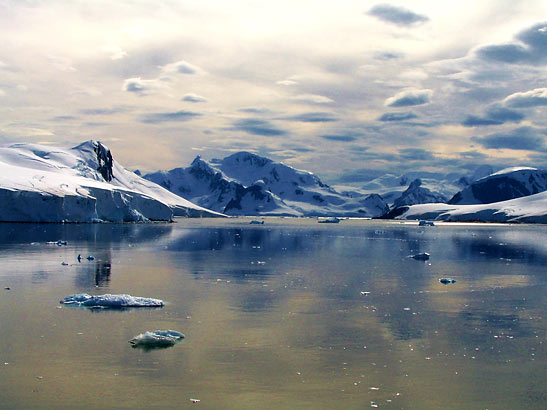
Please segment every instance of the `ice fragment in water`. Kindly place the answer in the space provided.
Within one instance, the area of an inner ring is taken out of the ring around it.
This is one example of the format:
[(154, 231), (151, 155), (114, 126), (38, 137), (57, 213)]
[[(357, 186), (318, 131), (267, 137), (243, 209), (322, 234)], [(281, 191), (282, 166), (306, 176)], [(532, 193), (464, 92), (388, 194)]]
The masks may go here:
[(88, 294), (75, 294), (66, 297), (60, 301), (61, 304), (65, 304), (86, 307), (124, 308), (127, 307), (163, 307), (164, 303), (163, 300), (143, 297), (136, 297), (125, 294), (109, 294), (92, 296)]
[(430, 256), (430, 254), (425, 252), (424, 253), (420, 253), (410, 256), (412, 258), (416, 260), (429, 260)]
[(439, 282), (445, 284), (457, 283), (456, 282), (456, 280), (451, 278), (443, 278), (439, 279)]
[(133, 338), (129, 342), (133, 347), (156, 348), (167, 347), (172, 346), (183, 339), (184, 335), (179, 332), (171, 330), (161, 331), (162, 330), (151, 331), (153, 332), (148, 331)]

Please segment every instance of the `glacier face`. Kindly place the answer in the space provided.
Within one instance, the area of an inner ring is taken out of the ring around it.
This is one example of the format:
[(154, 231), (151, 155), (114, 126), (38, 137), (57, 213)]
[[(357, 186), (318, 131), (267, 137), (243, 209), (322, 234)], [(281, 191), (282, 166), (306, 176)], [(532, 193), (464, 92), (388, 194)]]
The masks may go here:
[(198, 206), (127, 170), (114, 160), (110, 151), (106, 146), (96, 141), (88, 141), (71, 149), (63, 149), (33, 144), (14, 144), (0, 148), (0, 221), (21, 222), (139, 222), (152, 220), (169, 221), (174, 215), (189, 216), (215, 216), (219, 214)]
[(329, 215), (375, 217), (384, 214), (389, 208), (380, 195), (343, 194), (325, 184), (314, 174), (296, 169), (281, 163), (247, 152), (239, 152), (220, 160), (205, 161), (198, 156), (189, 167), (157, 172), (143, 176), (175, 193), (181, 195), (201, 206), (230, 215), (276, 215), (299, 216), (322, 216)]

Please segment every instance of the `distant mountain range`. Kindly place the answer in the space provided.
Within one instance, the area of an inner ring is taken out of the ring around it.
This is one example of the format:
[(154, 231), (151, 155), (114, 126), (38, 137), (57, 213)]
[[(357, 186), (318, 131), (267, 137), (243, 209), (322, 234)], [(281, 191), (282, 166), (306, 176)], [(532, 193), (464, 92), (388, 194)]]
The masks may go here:
[(389, 210), (388, 204), (378, 194), (347, 194), (341, 193), (324, 183), (316, 176), (310, 172), (298, 170), (284, 164), (247, 152), (240, 152), (219, 160), (206, 161), (198, 156), (187, 168), (176, 168), (169, 171), (161, 171), (145, 175), (144, 178), (156, 183), (176, 194), (184, 197), (200, 206), (230, 215), (275, 215), (298, 216), (325, 216), (329, 215), (346, 216), (379, 217)]
[[(37, 222), (131, 222), (159, 220), (172, 220), (173, 216), (206, 217), (233, 215), (266, 216), (326, 216), (473, 221), (534, 222), (547, 223), (547, 171), (524, 167), (506, 169), (495, 173), (489, 166), (482, 166), (470, 175), (442, 174), (410, 172), (402, 176), (385, 175), (368, 182), (361, 189), (327, 185), (315, 175), (248, 152), (239, 152), (222, 159), (207, 161), (198, 156), (188, 167), (156, 172), (141, 176), (124, 168), (116, 162), (110, 150), (98, 141), (88, 141), (69, 150), (34, 144), (14, 144), (0, 148), (0, 221)], [(376, 193), (369, 190), (378, 188)]]

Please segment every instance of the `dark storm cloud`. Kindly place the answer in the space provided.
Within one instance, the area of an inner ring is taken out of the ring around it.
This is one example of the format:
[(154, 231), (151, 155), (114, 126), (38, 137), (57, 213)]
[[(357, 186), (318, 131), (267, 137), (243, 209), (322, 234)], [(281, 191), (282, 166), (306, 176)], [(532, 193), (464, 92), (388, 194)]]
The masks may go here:
[(379, 4), (372, 7), (367, 13), (368, 14), (388, 23), (394, 24), (400, 26), (404, 26), (408, 27), (418, 25), (426, 22), (430, 19), (424, 15), (418, 14), (408, 9), (387, 4)]
[(245, 132), (249, 134), (255, 135), (266, 136), (283, 136), (288, 134), (288, 132), (282, 129), (278, 128), (270, 122), (265, 120), (257, 119), (240, 119), (235, 121), (234, 121), (232, 129)]
[(516, 64), (523, 63), (521, 64), (541, 65), (547, 62), (547, 22), (541, 22), (519, 33), (516, 37), (517, 43), (500, 44), (483, 46), (476, 51), (477, 55), (482, 59), (504, 63)]
[(478, 143), (484, 147), (490, 149), (501, 149), (524, 150), (545, 152), (547, 149), (545, 141), (547, 134), (547, 130), (543, 130), (527, 126), (518, 128), (506, 133), (496, 133), (481, 137), (476, 137), (472, 138), (473, 141)]
[(326, 112), (311, 112), (309, 113), (305, 113), (283, 118), (283, 119), (291, 121), (304, 122), (314, 123), (327, 122), (334, 122), (339, 120), (333, 114)]
[(482, 117), (475, 116), (473, 115), (469, 115), (471, 116), (467, 116), (465, 120), (461, 123), (463, 126), (470, 127), (485, 126), (496, 125), (500, 125), (504, 123), (502, 122)]
[(417, 115), (411, 112), (395, 112), (391, 113), (385, 113), (377, 119), (380, 121), (386, 122), (403, 121), (417, 118)]
[(238, 109), (238, 112), (254, 114), (266, 114), (272, 112), (268, 109), (266, 108), (248, 107), (244, 107), (246, 108), (242, 108)]
[(188, 111), (178, 111), (176, 112), (159, 113), (145, 114), (140, 116), (139, 121), (143, 123), (157, 124), (167, 122), (177, 122), (188, 121), (195, 118), (202, 116), (202, 114), (200, 113)]
[(71, 121), (78, 119), (76, 118), (78, 117), (67, 115), (63, 116), (57, 116), (52, 119), (52, 121), (58, 122)]

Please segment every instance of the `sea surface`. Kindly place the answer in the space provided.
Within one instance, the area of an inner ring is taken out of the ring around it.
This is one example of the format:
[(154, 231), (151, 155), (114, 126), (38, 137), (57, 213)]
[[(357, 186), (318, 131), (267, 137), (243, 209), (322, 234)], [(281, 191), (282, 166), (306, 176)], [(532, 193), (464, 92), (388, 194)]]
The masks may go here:
[[(157, 409), (178, 408), (225, 409), (546, 409), (547, 225), (439, 224), (433, 227), (420, 227), (415, 223), (344, 220), (337, 224), (318, 224), (315, 219), (264, 218), (264, 225), (251, 225), (249, 219), (180, 219), (170, 224), (98, 224), (90, 225), (0, 224), (0, 409)], [(109, 293), (158, 298), (167, 302), (163, 308), (118, 310), (75, 308), (58, 303), (64, 297), (76, 293), (103, 294)], [(168, 329), (185, 333), (184, 341), (163, 350), (133, 348), (127, 341), (144, 331)], [(422, 262), (408, 256), (427, 251), (431, 259)], [(457, 282), (445, 285), (438, 281), (445, 276)]]

